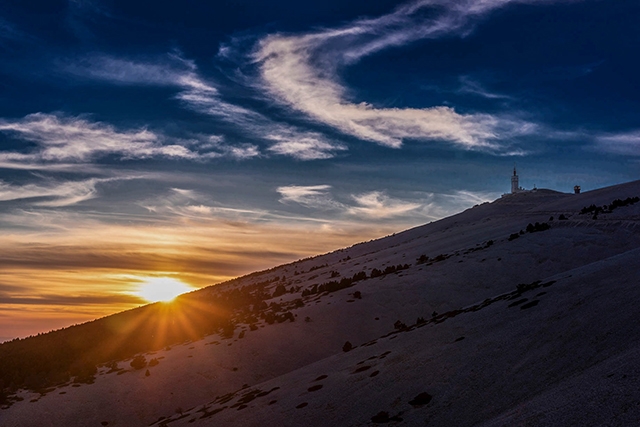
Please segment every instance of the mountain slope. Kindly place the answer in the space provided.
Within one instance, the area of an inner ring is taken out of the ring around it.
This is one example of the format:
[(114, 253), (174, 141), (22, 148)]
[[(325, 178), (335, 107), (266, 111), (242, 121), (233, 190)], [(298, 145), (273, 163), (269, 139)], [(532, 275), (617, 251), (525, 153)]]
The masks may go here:
[[(159, 365), (134, 371), (125, 359), (99, 369), (93, 384), (67, 384), (42, 393), (20, 390), (16, 396), (23, 399), (0, 412), (1, 425), (172, 425), (366, 425), (375, 420), (407, 425), (508, 425), (515, 424), (560, 425), (591, 419), (603, 424), (622, 425), (638, 416), (636, 380), (640, 335), (633, 320), (640, 300), (638, 259), (640, 244), (640, 205), (627, 198), (640, 195), (640, 181), (574, 195), (545, 190), (508, 196), (436, 222), (380, 239), (251, 275), (183, 296), (184, 305), (206, 302), (215, 295), (250, 295), (253, 302), (226, 308), (233, 314), (232, 336), (225, 329), (203, 337), (195, 333), (190, 341), (144, 354), (148, 360), (158, 358)], [(579, 213), (584, 207), (610, 205), (615, 199), (632, 201), (596, 215)], [(587, 384), (597, 384), (597, 391), (575, 393)], [(601, 401), (584, 410), (583, 401)], [(346, 340), (356, 348), (343, 353)], [(210, 305), (211, 317), (221, 307)]]

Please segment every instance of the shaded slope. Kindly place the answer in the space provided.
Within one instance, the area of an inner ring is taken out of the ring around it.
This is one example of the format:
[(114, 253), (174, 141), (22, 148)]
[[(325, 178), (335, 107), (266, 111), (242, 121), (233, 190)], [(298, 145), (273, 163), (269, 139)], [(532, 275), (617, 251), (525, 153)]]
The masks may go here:
[[(640, 352), (640, 332), (635, 323), (635, 314), (640, 303), (640, 270), (626, 268), (640, 256), (640, 251), (636, 250), (567, 272), (522, 293), (515, 292), (492, 303), (479, 303), (476, 308), (425, 326), (378, 339), (374, 345), (365, 345), (345, 354), (336, 355), (279, 378), (254, 386), (252, 390), (272, 390), (268, 396), (253, 397), (248, 390), (239, 391), (229, 400), (213, 401), (163, 425), (183, 425), (195, 418), (200, 425), (261, 425), (267, 420), (276, 425), (324, 425), (366, 425), (381, 411), (402, 419), (397, 425), (472, 426), (484, 421), (489, 425), (596, 425), (600, 424), (629, 425), (640, 416), (637, 400), (640, 394), (634, 382), (638, 377), (637, 363)], [(433, 398), (420, 406), (413, 400), (422, 393), (428, 393)], [(528, 302), (514, 305), (523, 296)]]

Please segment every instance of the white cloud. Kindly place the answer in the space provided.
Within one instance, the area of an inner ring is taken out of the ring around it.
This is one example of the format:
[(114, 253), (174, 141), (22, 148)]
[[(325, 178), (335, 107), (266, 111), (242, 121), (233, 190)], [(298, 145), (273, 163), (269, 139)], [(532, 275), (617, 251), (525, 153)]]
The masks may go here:
[[(107, 80), (112, 83), (123, 85), (155, 85), (182, 86), (189, 83), (189, 77), (193, 77), (192, 67), (188, 62), (180, 61), (174, 56), (170, 56), (159, 61), (151, 62), (141, 62), (101, 55), (93, 55), (64, 66), (66, 71), (77, 75), (100, 80)], [(212, 92), (217, 92), (215, 88), (208, 87)]]
[(9, 132), (21, 139), (35, 142), (38, 146), (38, 151), (27, 154), (12, 152), (5, 152), (0, 154), (0, 160), (26, 161), (33, 160), (56, 161), (86, 161), (105, 154), (117, 154), (125, 158), (142, 158), (155, 156), (194, 158), (198, 155), (179, 145), (161, 145), (159, 136), (154, 133), (145, 129), (129, 131), (118, 131), (112, 126), (98, 122), (91, 122), (83, 118), (49, 114), (37, 113), (15, 120), (0, 119), (0, 132)]
[(269, 135), (270, 139), (277, 141), (268, 150), (278, 154), (289, 155), (298, 159), (303, 160), (325, 159), (334, 157), (334, 152), (348, 149), (344, 145), (328, 142), (322, 135), (314, 133), (308, 133), (305, 135), (301, 135), (289, 132), (283, 132), (279, 133), (273, 133)]
[(293, 202), (310, 208), (324, 208), (324, 209), (336, 207), (338, 204), (334, 201), (329, 193), (331, 186), (327, 185), (301, 186), (292, 185), (290, 186), (286, 186), (278, 187), (277, 190), (281, 195), (280, 202), (285, 203)]
[(388, 218), (389, 217), (403, 215), (422, 207), (420, 203), (413, 203), (391, 198), (382, 192), (378, 191), (374, 191), (366, 193), (352, 196), (358, 206), (348, 208), (348, 213), (357, 216), (364, 216), (376, 219)]
[(259, 42), (253, 56), (259, 65), (263, 88), (278, 101), (306, 114), (317, 121), (331, 126), (344, 133), (391, 147), (400, 147), (404, 139), (433, 139), (446, 140), (467, 148), (497, 150), (501, 148), (500, 141), (513, 135), (530, 133), (533, 128), (520, 120), (503, 116), (484, 114), (459, 114), (452, 108), (441, 106), (420, 109), (378, 108), (368, 104), (352, 102), (348, 89), (341, 83), (338, 73), (340, 68), (358, 61), (362, 57), (390, 47), (403, 45), (419, 39), (463, 34), (471, 29), (474, 22), (486, 13), (512, 1), (508, 0), (469, 0), (453, 2), (446, 0), (420, 0), (400, 7), (392, 13), (379, 18), (358, 20), (337, 29), (330, 29), (299, 35), (271, 34)]
[(222, 145), (216, 137), (209, 139), (211, 145), (205, 152), (193, 151), (181, 144), (173, 143), (170, 138), (146, 129), (127, 130), (121, 131), (108, 124), (90, 121), (86, 118), (42, 113), (35, 113), (20, 119), (0, 119), (0, 132), (8, 133), (19, 139), (34, 142), (37, 146), (29, 152), (0, 152), (0, 164), (29, 165), (37, 165), (45, 162), (87, 162), (106, 155), (115, 155), (125, 159), (140, 159), (154, 157), (163, 157), (196, 160), (225, 156), (239, 158), (245, 158), (257, 155), (257, 147), (248, 144), (237, 146)]
[(596, 141), (600, 150), (616, 154), (636, 156), (640, 156), (640, 130), (634, 130), (632, 131), (616, 133), (602, 134), (596, 136)]
[(460, 76), (459, 79), (461, 85), (459, 89), (458, 88), (458, 93), (466, 93), (480, 96), (489, 99), (512, 99), (509, 96), (489, 91), (478, 82), (474, 80), (467, 76)]
[(172, 191), (182, 197), (186, 199), (197, 199), (198, 197), (197, 193), (195, 191), (188, 189), (175, 188), (171, 188)]
[[(0, 202), (29, 199), (47, 199), (47, 200), (35, 200), (32, 205), (47, 207), (58, 207), (71, 205), (94, 198), (97, 194), (96, 185), (100, 183), (117, 180), (114, 178), (93, 178), (88, 180), (78, 181), (47, 181), (43, 183), (37, 184), (14, 185), (0, 181)], [(121, 179), (130, 179), (128, 178), (118, 178)]]
[(308, 208), (337, 211), (342, 215), (365, 217), (378, 220), (398, 216), (406, 215), (412, 212), (418, 216), (425, 216), (416, 210), (427, 207), (422, 199), (419, 203), (405, 201), (389, 197), (384, 191), (373, 191), (356, 195), (351, 195), (350, 198), (355, 204), (342, 203), (334, 199), (330, 192), (332, 187), (328, 185), (303, 186), (291, 185), (276, 188), (281, 196), (279, 201), (284, 204), (293, 203), (299, 204)]
[[(336, 151), (346, 150), (346, 146), (329, 140), (319, 133), (306, 131), (295, 126), (274, 121), (259, 113), (224, 100), (215, 84), (202, 78), (199, 74), (195, 63), (183, 58), (178, 54), (171, 54), (165, 57), (155, 58), (140, 61), (118, 58), (102, 55), (90, 56), (80, 61), (64, 67), (66, 71), (78, 76), (105, 81), (120, 85), (146, 85), (175, 87), (179, 90), (175, 97), (187, 108), (199, 113), (221, 119), (234, 124), (241, 130), (270, 143), (269, 151), (276, 154), (289, 156), (302, 160), (324, 159), (333, 157)], [(240, 158), (259, 156), (259, 150), (257, 146), (244, 145), (231, 148), (225, 153)]]
[(186, 207), (187, 210), (196, 214), (203, 215), (210, 215), (212, 212), (212, 208), (208, 206), (200, 205), (191, 205)]
[(494, 200), (499, 197), (499, 194), (490, 192), (474, 192), (466, 190), (458, 190), (451, 194), (444, 195), (453, 201), (457, 210), (463, 209), (472, 205), (481, 204), (486, 202), (490, 202)]

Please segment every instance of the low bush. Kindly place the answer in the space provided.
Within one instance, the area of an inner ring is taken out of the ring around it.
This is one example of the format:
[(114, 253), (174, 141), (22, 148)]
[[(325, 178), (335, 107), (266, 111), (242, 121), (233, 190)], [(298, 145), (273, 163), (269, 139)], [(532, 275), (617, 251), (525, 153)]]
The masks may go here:
[(142, 369), (147, 366), (147, 362), (145, 357), (142, 355), (138, 355), (134, 357), (130, 363), (130, 366), (135, 369), (138, 370)]

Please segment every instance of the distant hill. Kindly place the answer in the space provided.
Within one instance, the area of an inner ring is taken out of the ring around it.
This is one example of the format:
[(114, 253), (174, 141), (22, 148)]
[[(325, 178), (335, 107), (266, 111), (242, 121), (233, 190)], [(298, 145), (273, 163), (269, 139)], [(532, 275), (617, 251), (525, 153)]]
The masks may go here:
[(79, 426), (186, 425), (235, 426), (368, 425), (377, 424), (446, 426), (565, 425), (637, 425), (640, 415), (640, 328), (636, 327), (640, 296), (640, 180), (576, 195), (544, 190), (509, 195), (435, 222), (376, 240), (256, 273), (184, 295), (172, 304), (154, 304), (62, 330), (0, 345), (1, 426)]

